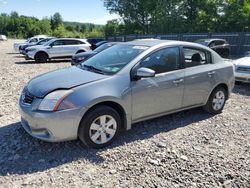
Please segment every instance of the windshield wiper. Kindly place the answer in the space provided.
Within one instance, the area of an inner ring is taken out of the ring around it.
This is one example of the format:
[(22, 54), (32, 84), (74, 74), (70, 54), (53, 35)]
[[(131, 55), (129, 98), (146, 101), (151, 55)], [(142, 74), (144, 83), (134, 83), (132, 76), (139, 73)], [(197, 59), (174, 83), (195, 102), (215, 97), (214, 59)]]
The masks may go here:
[(102, 70), (90, 65), (83, 65), (83, 67), (84, 67), (91, 71), (102, 74), (104, 74), (106, 73)]

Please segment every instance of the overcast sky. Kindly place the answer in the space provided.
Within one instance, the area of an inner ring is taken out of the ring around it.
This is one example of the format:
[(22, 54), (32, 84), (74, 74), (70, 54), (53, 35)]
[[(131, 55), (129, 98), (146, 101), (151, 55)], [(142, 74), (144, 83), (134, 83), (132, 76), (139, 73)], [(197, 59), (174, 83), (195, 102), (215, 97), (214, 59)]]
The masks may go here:
[(0, 0), (0, 13), (9, 13), (12, 11), (17, 11), (19, 14), (29, 16), (34, 16), (38, 18), (48, 17), (52, 15), (56, 12), (60, 13), (65, 21), (71, 21), (84, 22), (99, 24), (105, 24), (109, 20), (114, 19), (118, 17), (117, 15), (110, 15), (104, 6), (102, 0)]

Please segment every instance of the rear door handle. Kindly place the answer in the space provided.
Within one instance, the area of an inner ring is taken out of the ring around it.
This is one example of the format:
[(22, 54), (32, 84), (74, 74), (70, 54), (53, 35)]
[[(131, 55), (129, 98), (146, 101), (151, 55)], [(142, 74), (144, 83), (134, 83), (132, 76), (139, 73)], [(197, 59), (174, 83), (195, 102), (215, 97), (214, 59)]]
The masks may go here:
[(173, 83), (177, 85), (184, 81), (184, 79), (180, 79), (178, 80), (174, 80)]

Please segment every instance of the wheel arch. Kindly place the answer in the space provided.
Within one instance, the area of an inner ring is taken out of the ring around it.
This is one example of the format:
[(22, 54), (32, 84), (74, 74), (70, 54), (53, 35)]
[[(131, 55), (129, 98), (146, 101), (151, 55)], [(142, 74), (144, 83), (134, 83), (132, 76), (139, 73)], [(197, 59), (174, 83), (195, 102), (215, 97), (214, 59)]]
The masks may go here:
[(84, 49), (81, 49), (77, 50), (77, 52), (75, 54), (86, 52), (86, 50)]
[(212, 89), (207, 98), (206, 102), (207, 104), (207, 102), (209, 99), (209, 98), (214, 90), (219, 87), (223, 87), (226, 91), (227, 96), (226, 94), (226, 100), (230, 99), (229, 98), (229, 86), (225, 83), (220, 83), (218, 84)]
[(128, 129), (127, 127), (128, 119), (127, 121), (127, 116), (125, 110), (123, 106), (117, 102), (109, 100), (108, 101), (104, 101), (100, 102), (94, 104), (90, 107), (88, 109), (84, 114), (80, 122), (78, 129), (79, 130), (80, 125), (85, 116), (93, 109), (99, 106), (108, 106), (112, 108), (117, 111), (120, 115), (122, 124), (121, 126), (122, 130), (126, 130)]
[(41, 53), (46, 54), (48, 59), (50, 58), (48, 53), (42, 50), (38, 51), (37, 51), (34, 57), (35, 59), (37, 55)]

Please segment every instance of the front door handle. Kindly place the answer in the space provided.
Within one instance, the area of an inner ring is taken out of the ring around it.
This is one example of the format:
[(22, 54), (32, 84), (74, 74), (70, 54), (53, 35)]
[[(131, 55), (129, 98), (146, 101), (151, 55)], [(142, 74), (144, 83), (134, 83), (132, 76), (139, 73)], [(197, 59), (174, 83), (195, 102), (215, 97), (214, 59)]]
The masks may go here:
[(213, 77), (211, 76), (213, 75), (217, 72), (215, 71), (212, 71), (208, 72), (209, 77)]
[(173, 83), (177, 85), (184, 81), (184, 79), (180, 79), (178, 80), (174, 80)]

